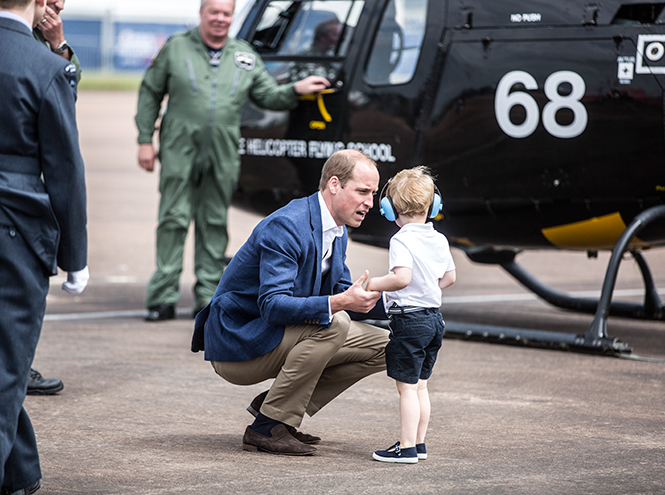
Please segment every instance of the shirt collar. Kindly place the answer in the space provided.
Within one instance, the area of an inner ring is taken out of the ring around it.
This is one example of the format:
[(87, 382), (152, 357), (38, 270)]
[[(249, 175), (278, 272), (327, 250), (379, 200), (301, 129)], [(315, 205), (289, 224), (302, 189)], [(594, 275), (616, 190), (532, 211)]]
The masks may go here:
[(399, 229), (405, 231), (429, 231), (434, 230), (433, 223), (431, 222), (424, 223), (410, 223), (406, 224)]
[(321, 211), (322, 227), (322, 232), (330, 231), (334, 232), (335, 236), (340, 237), (343, 235), (344, 231), (343, 226), (337, 226), (326, 204), (320, 191), (318, 193), (318, 198)]
[(17, 14), (14, 13), (9, 11), (0, 11), (0, 17), (5, 18), (11, 19), (22, 23), (24, 25), (32, 32), (32, 28), (28, 22), (22, 17)]

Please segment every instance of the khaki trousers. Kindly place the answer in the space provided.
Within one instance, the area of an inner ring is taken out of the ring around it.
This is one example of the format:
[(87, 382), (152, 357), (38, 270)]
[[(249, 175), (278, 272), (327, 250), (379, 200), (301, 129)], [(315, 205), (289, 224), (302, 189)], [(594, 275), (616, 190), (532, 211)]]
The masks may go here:
[(363, 323), (351, 320), (346, 311), (335, 314), (330, 328), (313, 325), (303, 325), (287, 326), (282, 341), (274, 350), (262, 356), (243, 362), (211, 362), (218, 375), (233, 384), (242, 385), (255, 384), (268, 379), (276, 378), (260, 410), (264, 416), (298, 428), (305, 413), (312, 416), (338, 395), (362, 378), (386, 369), (385, 358), (385, 347), (389, 339), (389, 331)]

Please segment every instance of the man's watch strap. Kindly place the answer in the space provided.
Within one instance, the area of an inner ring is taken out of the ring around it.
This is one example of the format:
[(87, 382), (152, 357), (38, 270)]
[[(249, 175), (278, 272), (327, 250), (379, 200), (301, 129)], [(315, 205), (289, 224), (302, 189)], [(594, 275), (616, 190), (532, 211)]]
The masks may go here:
[(60, 55), (64, 54), (67, 51), (68, 47), (66, 39), (57, 46), (58, 47), (52, 48), (52, 52), (56, 54)]

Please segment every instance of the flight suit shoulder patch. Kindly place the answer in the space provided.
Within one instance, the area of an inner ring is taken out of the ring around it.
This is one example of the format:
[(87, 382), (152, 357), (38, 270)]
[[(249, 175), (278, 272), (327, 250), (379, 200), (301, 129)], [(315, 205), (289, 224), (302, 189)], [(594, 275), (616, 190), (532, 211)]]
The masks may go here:
[(237, 51), (234, 56), (236, 65), (240, 68), (250, 71), (255, 67), (256, 58), (254, 54), (246, 52)]

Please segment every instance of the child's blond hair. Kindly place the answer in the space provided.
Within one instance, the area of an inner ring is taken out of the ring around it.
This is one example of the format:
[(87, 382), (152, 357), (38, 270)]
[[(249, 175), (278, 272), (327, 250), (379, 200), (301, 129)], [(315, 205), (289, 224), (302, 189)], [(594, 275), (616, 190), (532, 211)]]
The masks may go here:
[(411, 216), (417, 214), (427, 213), (430, 206), (433, 200), (435, 188), (433, 179), (428, 168), (422, 165), (409, 169), (403, 170), (396, 174), (390, 181), (386, 189), (386, 194), (392, 202), (396, 215), (400, 215)]

